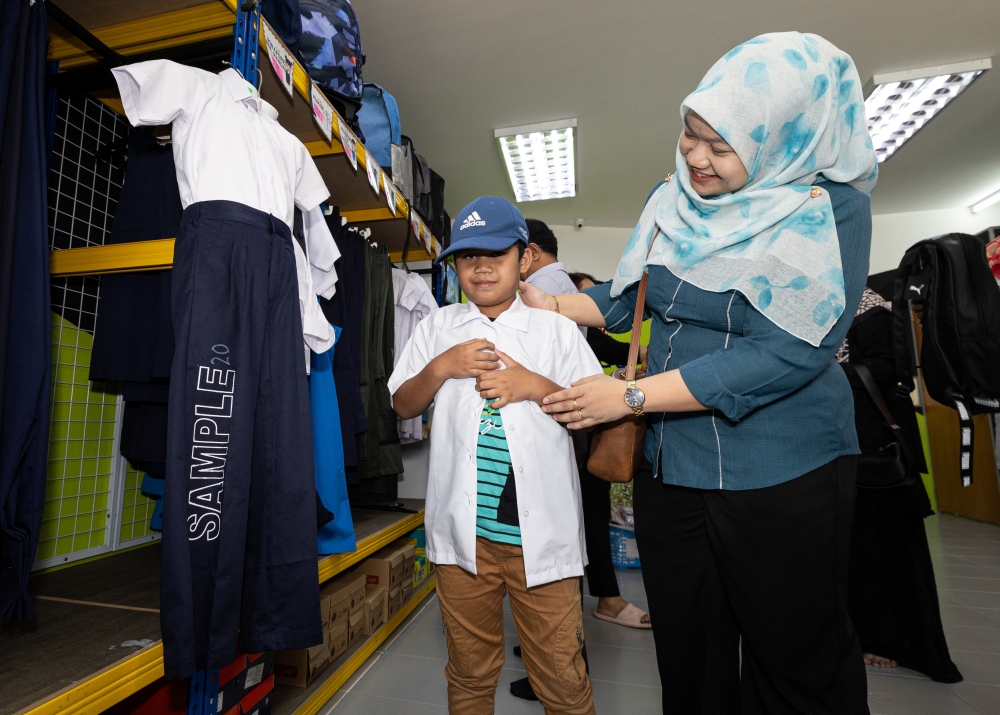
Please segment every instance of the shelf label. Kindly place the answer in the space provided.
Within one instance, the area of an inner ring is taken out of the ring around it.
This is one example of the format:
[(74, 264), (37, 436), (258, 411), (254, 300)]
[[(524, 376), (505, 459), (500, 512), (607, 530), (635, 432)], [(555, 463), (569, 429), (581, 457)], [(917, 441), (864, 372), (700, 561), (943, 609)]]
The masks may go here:
[(411, 205), (410, 210), (410, 222), (412, 231), (414, 236), (418, 241), (422, 241), (421, 234), (421, 223), (420, 219)]
[(423, 242), (427, 253), (432, 253), (432, 236), (431, 231), (426, 224), (421, 223), (421, 229)]
[(337, 113), (338, 127), (338, 132), (347, 157), (356, 172), (358, 167), (357, 146), (357, 139), (349, 127), (346, 121)]
[(332, 123), (335, 112), (332, 106), (315, 82), (310, 81), (310, 103), (314, 118), (327, 140), (332, 143)]
[(436, 257), (442, 252), (443, 248), (437, 238), (431, 237), (432, 250), (432, 254)]
[(383, 185), (385, 192), (387, 203), (393, 214), (395, 217), (397, 213), (396, 204), (396, 188), (393, 183), (383, 171), (382, 176)]
[(366, 169), (369, 181), (377, 197), (379, 194), (379, 174), (381, 173), (380, 168), (371, 154), (366, 149), (365, 156), (365, 161)]
[(282, 84), (290, 96), (293, 96), (293, 84), (295, 60), (293, 55), (274, 32), (268, 23), (262, 21), (263, 32), (265, 41), (265, 48), (270, 59), (271, 65)]

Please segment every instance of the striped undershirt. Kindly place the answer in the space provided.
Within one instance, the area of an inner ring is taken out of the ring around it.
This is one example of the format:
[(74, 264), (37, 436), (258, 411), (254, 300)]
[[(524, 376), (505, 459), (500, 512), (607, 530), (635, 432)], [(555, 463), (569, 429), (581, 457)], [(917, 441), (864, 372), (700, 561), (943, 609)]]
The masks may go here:
[(500, 411), (485, 403), (481, 414), (477, 447), (477, 535), (493, 541), (521, 546), (521, 537), (517, 512), (516, 491), (509, 452)]

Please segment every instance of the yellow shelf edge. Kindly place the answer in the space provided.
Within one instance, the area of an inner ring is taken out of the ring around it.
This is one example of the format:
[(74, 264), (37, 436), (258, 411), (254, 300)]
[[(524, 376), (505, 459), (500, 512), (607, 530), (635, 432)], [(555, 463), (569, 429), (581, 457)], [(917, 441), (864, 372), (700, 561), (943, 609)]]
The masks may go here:
[[(219, 2), (210, 2), (206, 4), (94, 29), (93, 34), (112, 49), (124, 55), (136, 54), (181, 45), (231, 34), (236, 11)], [(60, 61), (60, 69), (67, 69), (98, 62), (101, 58), (82, 41), (68, 33), (50, 32), (48, 59)]]
[(366, 209), (350, 211), (343, 211), (340, 215), (347, 220), (348, 223), (356, 223), (397, 219), (406, 220), (404, 216), (393, 215), (389, 208)]
[(424, 510), (421, 509), (417, 514), (413, 514), (378, 532), (359, 541), (355, 551), (323, 557), (319, 562), (318, 568), (320, 584), (324, 582), (362, 560), (376, 551), (424, 524)]
[(413, 594), (410, 599), (388, 623), (384, 624), (322, 684), (312, 696), (295, 711), (295, 715), (315, 715), (354, 674), (375, 651), (430, 594), (436, 588), (436, 574), (432, 573)]
[[(158, 642), (126, 659), (115, 663), (75, 686), (71, 686), (28, 710), (22, 711), (21, 715), (97, 715), (164, 676), (162, 642)], [(410, 515), (393, 525), (359, 541), (355, 552), (324, 557), (319, 563), (319, 582), (324, 582), (409, 532), (424, 524), (424, 509), (415, 514)], [(407, 604), (414, 603), (418, 598), (419, 589)], [(429, 588), (426, 582), (422, 589)], [(400, 613), (406, 610), (405, 605)]]
[(174, 238), (165, 238), (156, 240), (50, 251), (50, 277), (60, 277), (86, 275), (96, 275), (121, 272), (136, 272), (171, 269), (173, 261)]
[(111, 665), (77, 685), (68, 688), (29, 710), (22, 711), (23, 715), (54, 715), (72, 712), (76, 715), (96, 715), (164, 676), (162, 643), (157, 642), (129, 658)]

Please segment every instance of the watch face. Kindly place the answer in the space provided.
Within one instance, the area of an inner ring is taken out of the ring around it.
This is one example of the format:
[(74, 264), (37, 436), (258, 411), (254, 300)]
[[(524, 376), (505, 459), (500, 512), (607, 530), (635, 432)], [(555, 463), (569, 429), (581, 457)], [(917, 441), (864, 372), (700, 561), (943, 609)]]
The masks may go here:
[(632, 408), (640, 407), (644, 402), (645, 396), (642, 390), (635, 387), (633, 387), (626, 390), (624, 398), (627, 405)]

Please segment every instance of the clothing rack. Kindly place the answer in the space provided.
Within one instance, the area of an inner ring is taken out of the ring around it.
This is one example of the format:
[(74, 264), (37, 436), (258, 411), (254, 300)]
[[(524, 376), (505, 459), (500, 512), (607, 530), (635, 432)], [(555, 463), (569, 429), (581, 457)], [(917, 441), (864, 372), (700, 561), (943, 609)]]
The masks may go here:
[[(262, 96), (279, 109), (279, 122), (305, 144), (346, 221), (371, 230), (371, 238), (387, 248), (392, 262), (402, 262), (404, 245), (412, 235), (412, 208), (397, 191), (392, 207), (369, 183), (366, 170), (367, 152), (358, 151), (357, 170), (348, 161), (335, 117), (331, 140), (326, 140), (314, 122), (309, 105), (309, 77), (298, 62), (294, 67), (294, 93), (288, 96), (270, 67), (251, 68), (266, 55), (260, 23), (243, 10), (259, 12), (254, 3), (239, 4), (241, 0), (208, 0), (192, 8), (186, 0), (162, 0), (154, 5), (124, 2), (104, 3), (61, 0), (62, 11), (51, 12), (49, 59), (61, 63), (50, 85), (85, 92), (119, 114), (124, 114), (120, 98), (109, 83), (108, 65), (163, 57), (221, 70), (222, 49), (234, 50), (234, 37), (244, 37), (240, 69), (248, 79), (259, 77)], [(138, 615), (158, 623), (158, 586), (131, 586), (132, 572), (118, 576), (123, 582), (115, 584), (115, 569), (128, 569), (125, 560), (147, 560), (159, 550), (155, 544), (72, 565), (66, 570), (37, 572), (32, 581), (40, 614), (50, 619), (56, 607), (81, 628), (107, 627), (101, 632), (76, 634), (78, 641), (98, 644), (102, 659), (91, 660), (78, 648), (56, 648), (56, 633), (48, 637), (44, 621), (33, 636), (31, 656), (19, 657), (23, 641), (6, 640), (5, 653), (13, 662), (24, 661), (45, 677), (31, 679), (29, 699), (5, 698), (0, 714), (53, 715), (71, 713), (98, 715), (163, 678), (162, 644), (156, 642), (129, 650), (115, 642)], [(167, 270), (173, 266), (174, 238), (50, 251), (51, 276), (55, 279), (88, 279), (102, 274)], [(389, 622), (357, 644), (308, 688), (275, 687), (275, 715), (314, 715), (436, 586), (433, 574), (414, 590), (412, 597)], [(354, 516), (357, 551), (318, 558), (317, 575), (321, 584), (423, 524), (423, 500), (401, 499), (401, 511), (358, 510)], [(439, 248), (435, 238), (431, 252), (421, 241), (405, 254), (408, 261), (431, 261)], [(107, 529), (117, 529), (117, 522), (109, 517)], [(239, 17), (241, 32), (233, 34)], [(113, 661), (116, 652), (126, 656)]]

